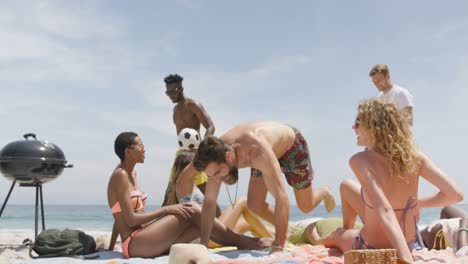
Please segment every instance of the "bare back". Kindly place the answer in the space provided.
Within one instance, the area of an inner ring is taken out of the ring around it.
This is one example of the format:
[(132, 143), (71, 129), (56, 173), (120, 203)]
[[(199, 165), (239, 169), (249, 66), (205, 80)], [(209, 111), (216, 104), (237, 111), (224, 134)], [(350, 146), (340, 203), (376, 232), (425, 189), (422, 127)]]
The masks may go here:
[[(359, 154), (367, 156), (369, 165), (368, 170), (374, 176), (376, 181), (380, 186), (384, 194), (394, 211), (397, 219), (401, 228), (407, 232), (404, 235), (407, 242), (411, 241), (415, 236), (415, 228), (414, 213), (416, 213), (417, 207), (413, 210), (408, 208), (405, 222), (403, 223), (404, 208), (408, 206), (408, 202), (411, 198), (416, 199), (418, 195), (418, 191), (419, 173), (413, 173), (412, 175), (404, 174), (390, 176), (391, 166), (384, 156), (373, 152), (366, 151)], [(386, 237), (381, 235), (381, 231), (383, 228), (381, 221), (379, 219), (377, 210), (368, 206), (374, 206), (366, 194), (365, 189), (363, 189), (363, 202), (367, 203), (364, 214), (365, 224), (361, 232), (366, 239), (367, 243), (375, 247), (382, 248), (391, 246), (390, 242)]]
[[(281, 157), (294, 144), (295, 134), (292, 128), (286, 125), (277, 122), (267, 121), (260, 121), (256, 122), (252, 122), (242, 123), (229, 130), (220, 137), (226, 144), (238, 144), (237, 150), (240, 154), (239, 156), (249, 157), (251, 152), (255, 152), (256, 144), (257, 140), (265, 140), (272, 149), (277, 158)], [(248, 160), (239, 160), (239, 167), (250, 167)]]

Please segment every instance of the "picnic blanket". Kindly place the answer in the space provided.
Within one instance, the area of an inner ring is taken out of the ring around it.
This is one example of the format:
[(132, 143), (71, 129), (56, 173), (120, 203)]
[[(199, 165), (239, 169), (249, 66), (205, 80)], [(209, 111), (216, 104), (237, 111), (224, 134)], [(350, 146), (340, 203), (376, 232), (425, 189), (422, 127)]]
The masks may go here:
[[(343, 254), (337, 249), (332, 249), (321, 246), (303, 245), (296, 247), (292, 252), (270, 255), (267, 252), (263, 254), (257, 252), (251, 255), (246, 254), (239, 251), (211, 253), (212, 254), (219, 254), (225, 257), (227, 259), (221, 259), (218, 257), (211, 257), (211, 259), (219, 259), (212, 262), (214, 264), (238, 264), (242, 263), (247, 264), (251, 264), (255, 263), (260, 264), (317, 264), (321, 263), (334, 264), (343, 264), (344, 262)], [(456, 263), (454, 264), (468, 263), (468, 256), (456, 257), (451, 248), (443, 250), (421, 250), (413, 252), (415, 263), (423, 264)]]

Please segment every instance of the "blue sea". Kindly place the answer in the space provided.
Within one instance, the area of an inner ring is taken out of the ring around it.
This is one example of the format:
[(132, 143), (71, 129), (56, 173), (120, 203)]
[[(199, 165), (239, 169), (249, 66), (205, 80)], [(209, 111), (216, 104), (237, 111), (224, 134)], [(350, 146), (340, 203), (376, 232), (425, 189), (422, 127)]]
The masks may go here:
[[(113, 220), (110, 209), (104, 205), (45, 205), (45, 220), (46, 228), (59, 228), (57, 229), (70, 228), (97, 231), (106, 231), (110, 232), (112, 228)], [(0, 218), (0, 229), (26, 229), (34, 230), (34, 218), (35, 210), (34, 205), (17, 205), (7, 204), (2, 216)], [(297, 207), (291, 206), (290, 217), (290, 221), (296, 221), (314, 217), (341, 217), (341, 209), (338, 205), (332, 213), (326, 213), (324, 207), (320, 206), (308, 214), (303, 214)], [(440, 214), (440, 208), (424, 208), (421, 213), (421, 219), (419, 224), (428, 224), (432, 221), (438, 219)], [(468, 211), (468, 204), (463, 204), (458, 206)], [(146, 210), (156, 209), (156, 206), (147, 205)], [(41, 229), (40, 214), (39, 216), (39, 229)]]

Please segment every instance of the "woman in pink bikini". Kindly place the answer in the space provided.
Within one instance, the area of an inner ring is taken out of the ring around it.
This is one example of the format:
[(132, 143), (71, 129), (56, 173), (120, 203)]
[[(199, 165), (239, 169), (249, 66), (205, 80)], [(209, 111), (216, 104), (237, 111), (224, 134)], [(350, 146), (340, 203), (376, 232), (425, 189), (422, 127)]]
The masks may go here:
[[(343, 227), (330, 234), (320, 238), (310, 234), (314, 242), (321, 243), (328, 247), (337, 247), (344, 251), (355, 249), (375, 249), (392, 248), (396, 249), (398, 258), (409, 263), (413, 263), (411, 252), (418, 235), (416, 223), (419, 218), (419, 208), (428, 207), (440, 207), (449, 205), (463, 200), (463, 193), (457, 185), (425, 155), (416, 149), (410, 128), (393, 104), (382, 102), (376, 99), (364, 100), (359, 106), (357, 115), (353, 128), (357, 136), (357, 144), (366, 149), (350, 157), (349, 165), (360, 183), (347, 179), (341, 183), (340, 190), (342, 205)], [(418, 197), (418, 185), (420, 176), (435, 186), (439, 192), (427, 197)], [(353, 229), (357, 215), (361, 219), (364, 225), (361, 229)]]
[[(150, 212), (145, 212), (144, 207), (146, 200), (146, 195), (139, 187), (137, 183), (137, 176), (134, 168), (137, 163), (143, 163), (145, 158), (145, 151), (142, 139), (134, 132), (122, 132), (115, 140), (115, 151), (121, 162), (114, 171), (109, 181), (107, 193), (109, 205), (115, 220), (114, 230), (119, 232), (122, 242), (122, 250), (125, 258), (136, 257), (155, 257), (168, 252), (170, 246), (176, 243), (187, 243), (200, 236), (201, 210), (199, 206), (189, 203), (166, 206)], [(266, 246), (266, 240), (260, 240), (235, 233), (217, 220), (211, 239), (220, 244), (236, 246), (240, 249), (258, 249)]]

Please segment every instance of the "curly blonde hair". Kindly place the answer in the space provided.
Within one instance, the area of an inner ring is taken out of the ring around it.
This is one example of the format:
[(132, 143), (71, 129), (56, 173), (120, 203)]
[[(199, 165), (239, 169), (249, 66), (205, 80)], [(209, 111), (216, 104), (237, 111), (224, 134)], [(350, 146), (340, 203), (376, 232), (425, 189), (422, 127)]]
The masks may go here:
[(419, 153), (413, 139), (412, 133), (409, 126), (402, 115), (397, 109), (393, 103), (384, 102), (378, 99), (368, 99), (361, 102), (358, 107), (358, 117), (362, 125), (367, 128), (370, 133), (372, 140), (372, 145), (371, 150), (384, 155), (390, 163), (393, 169), (392, 174), (400, 175), (400, 173), (413, 173), (417, 170), (419, 158)]

